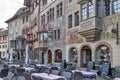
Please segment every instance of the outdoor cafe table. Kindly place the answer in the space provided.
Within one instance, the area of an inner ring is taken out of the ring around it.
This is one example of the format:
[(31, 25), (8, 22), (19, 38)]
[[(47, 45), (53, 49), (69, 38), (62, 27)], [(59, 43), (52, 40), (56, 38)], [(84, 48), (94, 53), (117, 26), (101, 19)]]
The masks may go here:
[(40, 68), (43, 67), (47, 67), (47, 65), (43, 64), (36, 64), (36, 66)]
[(3, 80), (1, 77), (0, 80)]
[(120, 80), (120, 78), (116, 78), (113, 80)]
[(89, 71), (82, 71), (76, 70), (72, 70), (72, 73), (77, 72), (81, 72), (83, 76), (97, 76), (97, 71), (87, 72)]
[(28, 72), (35, 71), (35, 68), (27, 67), (23, 67), (27, 73)]
[(18, 67), (20, 66), (17, 64), (10, 64), (9, 67), (13, 66)]
[(44, 80), (57, 80), (63, 78), (65, 80), (67, 79), (63, 76), (62, 76), (51, 74), (48, 75), (47, 73), (32, 73), (31, 76), (32, 79), (32, 76), (37, 77), (39, 77), (43, 79)]

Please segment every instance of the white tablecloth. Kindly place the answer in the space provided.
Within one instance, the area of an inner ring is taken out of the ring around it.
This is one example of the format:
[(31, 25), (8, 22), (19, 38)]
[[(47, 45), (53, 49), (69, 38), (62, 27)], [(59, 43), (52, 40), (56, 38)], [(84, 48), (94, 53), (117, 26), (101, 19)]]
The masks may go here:
[(17, 64), (10, 64), (9, 67), (13, 66), (18, 67), (20, 66)]
[(83, 76), (84, 75), (89, 76), (93, 76), (93, 75), (97, 76), (97, 71), (91, 72), (85, 71), (73, 70), (72, 69), (72, 73), (77, 72), (81, 72)]
[(116, 78), (113, 80), (120, 80), (120, 78)]
[(23, 67), (27, 73), (28, 72), (35, 71), (35, 68), (25, 67)]
[(0, 80), (3, 80), (1, 77)]
[(89, 75), (87, 76), (97, 75), (97, 73), (96, 72), (92, 72), (84, 71), (79, 71), (82, 72), (82, 75)]
[(60, 78), (64, 78), (62, 79), (66, 80), (66, 78), (62, 76), (55, 75), (51, 74), (48, 75), (47, 73), (32, 73), (31, 76), (39, 77), (43, 79), (44, 80), (56, 80)]
[(43, 67), (47, 67), (47, 65), (41, 64), (36, 64), (37, 67), (41, 68), (43, 65)]

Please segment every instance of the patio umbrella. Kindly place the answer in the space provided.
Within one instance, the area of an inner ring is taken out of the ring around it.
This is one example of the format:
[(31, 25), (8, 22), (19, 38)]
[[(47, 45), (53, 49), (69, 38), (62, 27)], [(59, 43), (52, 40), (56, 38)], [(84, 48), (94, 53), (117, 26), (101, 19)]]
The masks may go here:
[(29, 47), (27, 43), (26, 48), (26, 52), (25, 63), (27, 64), (29, 60), (29, 54), (28, 56), (29, 52)]
[(12, 62), (13, 60), (13, 49), (11, 47), (10, 52), (10, 57), (9, 61)]

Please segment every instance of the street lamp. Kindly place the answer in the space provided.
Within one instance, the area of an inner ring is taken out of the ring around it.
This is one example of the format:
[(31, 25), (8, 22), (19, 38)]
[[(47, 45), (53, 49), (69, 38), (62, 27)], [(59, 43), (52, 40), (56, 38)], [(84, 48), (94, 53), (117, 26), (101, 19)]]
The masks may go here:
[(119, 28), (118, 21), (115, 26), (113, 24), (113, 27), (111, 31), (113, 31), (111, 32), (116, 34), (116, 39), (117, 43), (116, 41), (117, 45), (119, 45)]

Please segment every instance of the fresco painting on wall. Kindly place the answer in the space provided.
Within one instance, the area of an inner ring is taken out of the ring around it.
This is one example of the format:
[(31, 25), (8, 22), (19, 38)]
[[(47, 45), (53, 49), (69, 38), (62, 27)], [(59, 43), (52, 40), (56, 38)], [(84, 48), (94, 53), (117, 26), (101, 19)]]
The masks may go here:
[(68, 35), (67, 39), (68, 38), (67, 44), (72, 44), (79, 43), (83, 42), (83, 40), (81, 36), (79, 36), (79, 29), (77, 28), (78, 29), (73, 29), (69, 31), (68, 32), (67, 37)]
[(103, 21), (104, 25), (103, 24), (104, 30), (103, 29), (104, 35), (104, 39), (115, 39), (116, 38), (116, 34), (114, 33), (112, 33), (113, 26), (114, 27), (116, 27), (116, 25), (119, 20), (119, 19), (116, 15), (115, 17), (111, 17), (106, 20)]

